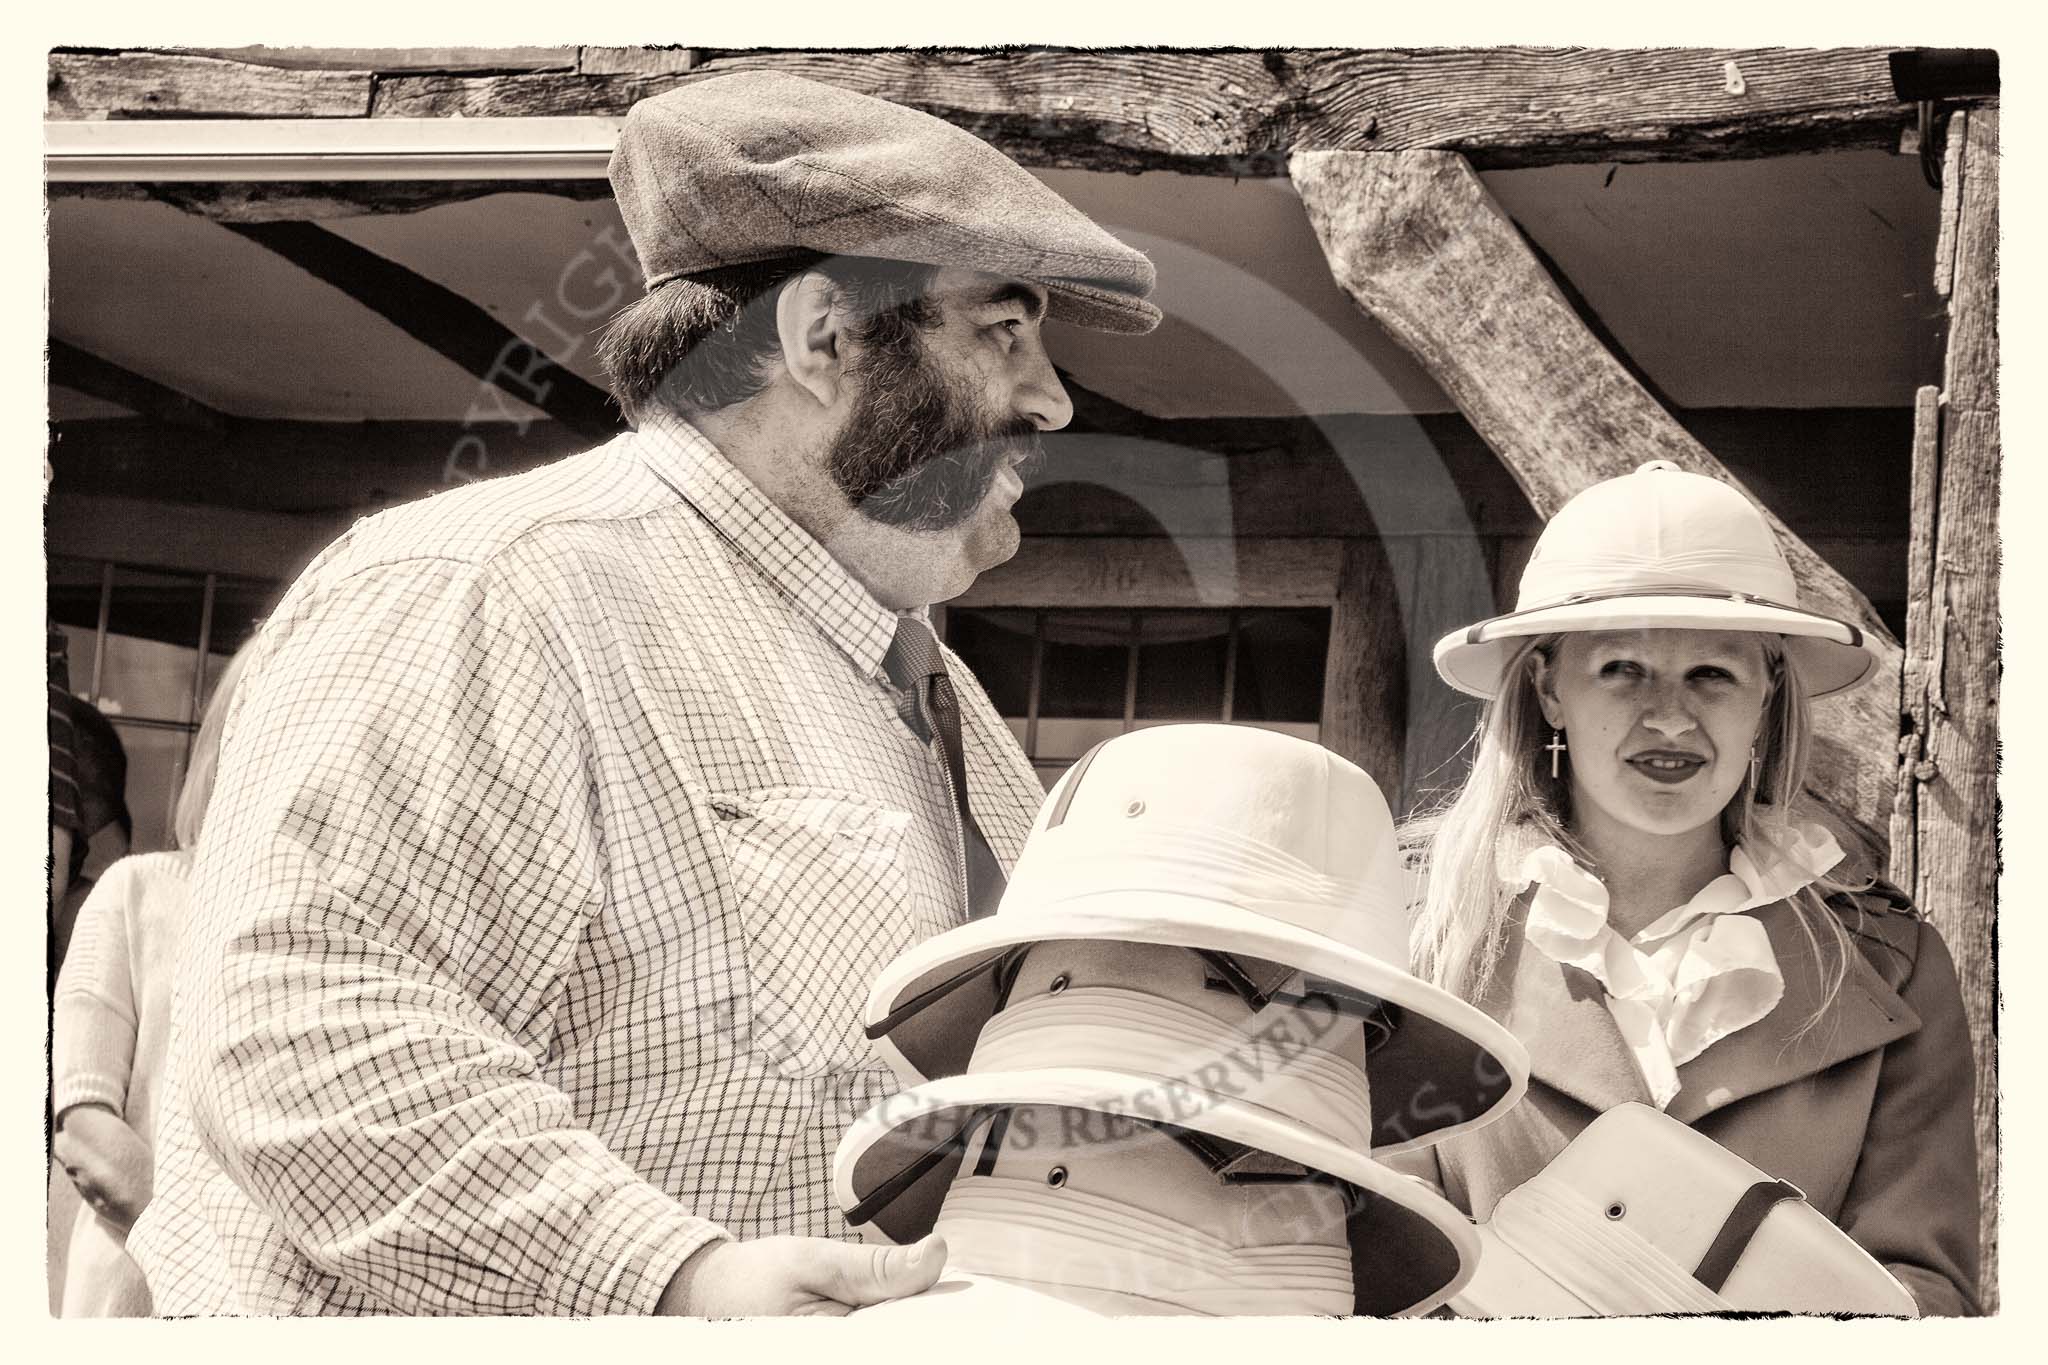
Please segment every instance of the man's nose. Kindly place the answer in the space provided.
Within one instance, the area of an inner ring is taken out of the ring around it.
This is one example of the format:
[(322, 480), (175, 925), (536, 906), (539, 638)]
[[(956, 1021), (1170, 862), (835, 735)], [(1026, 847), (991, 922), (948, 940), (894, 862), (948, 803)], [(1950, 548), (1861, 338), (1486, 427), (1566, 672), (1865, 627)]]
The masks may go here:
[(1059, 430), (1069, 424), (1073, 415), (1073, 405), (1049, 357), (1042, 348), (1036, 348), (1033, 366), (1019, 386), (1014, 406), (1019, 414), (1028, 420), (1041, 432)]

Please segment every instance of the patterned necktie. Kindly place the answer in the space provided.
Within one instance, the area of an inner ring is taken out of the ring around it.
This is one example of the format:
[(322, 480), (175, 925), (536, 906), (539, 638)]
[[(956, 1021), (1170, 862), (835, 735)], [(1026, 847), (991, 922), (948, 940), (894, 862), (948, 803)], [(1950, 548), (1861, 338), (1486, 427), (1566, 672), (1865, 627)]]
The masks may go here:
[(978, 918), (993, 912), (1007, 882), (1000, 865), (978, 828), (969, 809), (959, 701), (930, 628), (911, 616), (899, 617), (895, 634), (883, 664), (890, 679), (909, 694), (902, 716), (922, 740), (939, 746), (964, 841), (969, 918)]

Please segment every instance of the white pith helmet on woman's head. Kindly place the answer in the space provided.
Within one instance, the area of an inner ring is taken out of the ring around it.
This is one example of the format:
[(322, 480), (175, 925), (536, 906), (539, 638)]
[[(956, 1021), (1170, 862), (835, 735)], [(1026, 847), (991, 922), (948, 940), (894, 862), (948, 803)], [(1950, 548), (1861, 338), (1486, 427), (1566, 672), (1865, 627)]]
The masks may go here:
[(1736, 488), (1655, 460), (1624, 476), (1594, 484), (1569, 500), (1545, 526), (1521, 580), (1516, 609), (1448, 634), (1435, 645), (1434, 658), (1440, 676), (1457, 690), (1488, 699), (1498, 694), (1505, 666), (1525, 638), (1559, 633), (1663, 628), (1755, 632), (1783, 636), (1785, 654), (1811, 698), (1857, 687), (1875, 671), (1879, 658), (1857, 625), (1801, 609), (1793, 575), (1764, 513)]

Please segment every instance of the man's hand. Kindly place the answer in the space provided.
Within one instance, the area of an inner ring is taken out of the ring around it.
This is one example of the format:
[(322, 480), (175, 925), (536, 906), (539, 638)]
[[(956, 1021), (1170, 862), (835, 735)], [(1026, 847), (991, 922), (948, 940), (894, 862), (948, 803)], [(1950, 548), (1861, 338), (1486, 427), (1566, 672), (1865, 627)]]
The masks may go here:
[(66, 1109), (53, 1140), (53, 1153), (89, 1208), (126, 1233), (149, 1202), (152, 1190), (152, 1156), (146, 1143), (117, 1114), (98, 1104), (82, 1104)]
[(778, 1236), (755, 1240), (718, 1243), (690, 1255), (668, 1285), (655, 1311), (659, 1314), (716, 1318), (799, 1315), (844, 1316), (857, 1308), (922, 1293), (936, 1282), (946, 1262), (946, 1244), (935, 1235), (910, 1246), (871, 1246), (814, 1238)]

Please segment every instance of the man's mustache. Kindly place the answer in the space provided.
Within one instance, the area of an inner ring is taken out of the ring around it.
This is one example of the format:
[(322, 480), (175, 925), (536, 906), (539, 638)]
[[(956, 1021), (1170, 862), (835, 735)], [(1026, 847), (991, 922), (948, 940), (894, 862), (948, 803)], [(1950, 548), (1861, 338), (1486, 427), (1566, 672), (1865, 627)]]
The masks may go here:
[(1045, 455), (1042, 435), (1036, 426), (1024, 419), (1016, 419), (967, 447), (971, 456), (986, 459), (991, 466), (1007, 461), (1011, 463), (1020, 475), (1034, 471), (1043, 464)]
[(1021, 478), (1044, 462), (1044, 448), (1039, 429), (1027, 419), (1017, 418), (1000, 424), (993, 432), (937, 450), (914, 467), (878, 486), (858, 504), (870, 519), (911, 529), (943, 529), (956, 523), (981, 503), (1002, 467), (1013, 463)]
[(1014, 450), (1018, 452), (1014, 467), (1020, 478), (1026, 478), (1042, 469), (1046, 461), (1046, 452), (1042, 433), (1029, 422), (1022, 422), (1023, 431), (1006, 437)]

